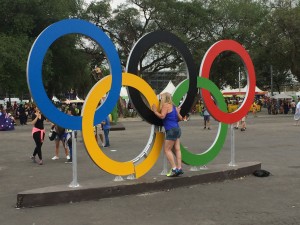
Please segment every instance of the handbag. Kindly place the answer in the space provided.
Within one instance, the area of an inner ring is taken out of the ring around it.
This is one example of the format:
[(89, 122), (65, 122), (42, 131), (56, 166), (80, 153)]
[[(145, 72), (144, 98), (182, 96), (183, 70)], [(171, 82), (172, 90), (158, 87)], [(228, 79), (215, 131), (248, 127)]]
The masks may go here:
[(57, 134), (55, 130), (55, 128), (51, 128), (48, 137), (49, 135), (49, 140), (52, 141), (54, 140)]

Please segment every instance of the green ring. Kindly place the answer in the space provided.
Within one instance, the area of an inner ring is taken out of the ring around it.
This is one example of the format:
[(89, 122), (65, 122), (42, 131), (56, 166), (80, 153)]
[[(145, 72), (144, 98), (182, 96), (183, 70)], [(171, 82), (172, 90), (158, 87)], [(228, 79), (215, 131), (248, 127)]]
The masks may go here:
[[(182, 161), (188, 165), (197, 166), (205, 165), (212, 160), (218, 155), (224, 144), (226, 139), (228, 129), (228, 125), (224, 123), (220, 122), (218, 132), (214, 142), (206, 151), (200, 154), (194, 154), (190, 152), (181, 145)], [(197, 88), (204, 88), (208, 90), (213, 96), (215, 98), (218, 105), (222, 111), (227, 112), (227, 109), (224, 98), (222, 94), (218, 88), (213, 82), (206, 78), (198, 77), (197, 80)], [(189, 87), (188, 78), (179, 84), (176, 89), (173, 95), (173, 100), (174, 104), (178, 106), (181, 99), (187, 92)]]

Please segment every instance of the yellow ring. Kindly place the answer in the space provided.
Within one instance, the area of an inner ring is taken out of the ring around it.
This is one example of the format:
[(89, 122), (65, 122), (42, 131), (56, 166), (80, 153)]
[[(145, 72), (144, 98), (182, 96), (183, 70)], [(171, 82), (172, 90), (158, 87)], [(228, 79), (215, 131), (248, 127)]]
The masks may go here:
[[(83, 107), (82, 118), (82, 133), (87, 152), (96, 165), (105, 171), (111, 174), (123, 176), (132, 174), (136, 173), (136, 178), (140, 177), (149, 171), (154, 164), (158, 158), (163, 142), (163, 136), (161, 132), (157, 132), (155, 136), (155, 140), (152, 148), (149, 154), (145, 160), (136, 166), (135, 167), (133, 161), (121, 162), (113, 160), (105, 155), (99, 146), (94, 136), (94, 132), (93, 128), (94, 124), (94, 115), (99, 102), (101, 97), (105, 95), (108, 92), (111, 85), (112, 79), (111, 75), (105, 77), (96, 83), (90, 92), (88, 97)], [(126, 86), (130, 86), (136, 89), (142, 93), (148, 102), (151, 107), (154, 103), (158, 107), (159, 103), (157, 98), (152, 88), (144, 80), (137, 76), (129, 73), (122, 73), (122, 85)]]

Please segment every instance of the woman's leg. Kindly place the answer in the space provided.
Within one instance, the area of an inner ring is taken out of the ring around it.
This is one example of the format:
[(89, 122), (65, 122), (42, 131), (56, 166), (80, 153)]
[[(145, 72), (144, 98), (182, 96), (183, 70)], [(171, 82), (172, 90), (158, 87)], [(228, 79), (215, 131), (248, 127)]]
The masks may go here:
[(171, 140), (165, 140), (164, 144), (164, 148), (165, 154), (168, 160), (171, 165), (172, 168), (176, 168), (176, 163), (175, 165), (174, 157), (172, 151), (172, 149), (175, 143), (175, 141)]
[(110, 146), (109, 137), (109, 129), (104, 129), (103, 132), (104, 130), (105, 142), (105, 146)]
[(70, 160), (72, 160), (72, 141), (68, 141), (68, 145), (69, 151)]
[(32, 156), (34, 156), (30, 159), (33, 159), (33, 161), (38, 152), (37, 151), (37, 147), (36, 136), (34, 135), (35, 133), (33, 135), (33, 139), (36, 145), (35, 149), (34, 150)]
[(102, 146), (106, 145), (105, 144), (104, 140), (103, 133), (99, 133), (99, 135), (101, 142)]
[(41, 148), (42, 144), (41, 140), (41, 136), (40, 132), (35, 132), (33, 135), (34, 141), (35, 139), (36, 147), (36, 153), (37, 153), (40, 160), (42, 160), (42, 155)]
[(65, 133), (62, 140), (63, 147), (65, 150), (65, 154), (67, 158), (70, 157), (69, 154), (69, 150), (67, 144), (65, 143), (66, 135), (68, 134)]
[(174, 150), (175, 148), (175, 153), (177, 161), (178, 168), (181, 168), (182, 164), (181, 166), (182, 158), (180, 148), (180, 139), (178, 139), (175, 141)]
[(59, 146), (60, 140), (58, 136), (57, 139), (55, 141), (55, 156), (58, 157), (59, 155)]
[(207, 116), (207, 120), (206, 125), (209, 130), (210, 130), (210, 116)]

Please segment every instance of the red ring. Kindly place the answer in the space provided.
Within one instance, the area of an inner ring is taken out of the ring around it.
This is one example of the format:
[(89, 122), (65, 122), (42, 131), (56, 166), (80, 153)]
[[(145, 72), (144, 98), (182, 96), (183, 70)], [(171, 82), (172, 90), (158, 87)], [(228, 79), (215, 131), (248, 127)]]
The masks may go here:
[(251, 59), (248, 53), (244, 48), (244, 47), (237, 42), (232, 40), (224, 40), (217, 42), (213, 45), (210, 48), (206, 53), (202, 61), (200, 69), (200, 76), (209, 79), (210, 71), (212, 64), (215, 59), (221, 52), (228, 51), (232, 51), (239, 55), (242, 59), (247, 69), (248, 73), (248, 87), (246, 95), (242, 105), (238, 110), (232, 113), (226, 113), (220, 110), (214, 102), (211, 97), (210, 92), (204, 89), (201, 89), (202, 96), (206, 106), (210, 114), (217, 120), (228, 124), (232, 124), (236, 122), (241, 120), (248, 112), (253, 102), (255, 95), (256, 78), (255, 73), (254, 67)]

